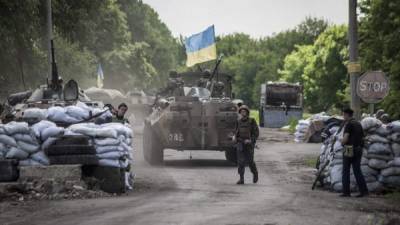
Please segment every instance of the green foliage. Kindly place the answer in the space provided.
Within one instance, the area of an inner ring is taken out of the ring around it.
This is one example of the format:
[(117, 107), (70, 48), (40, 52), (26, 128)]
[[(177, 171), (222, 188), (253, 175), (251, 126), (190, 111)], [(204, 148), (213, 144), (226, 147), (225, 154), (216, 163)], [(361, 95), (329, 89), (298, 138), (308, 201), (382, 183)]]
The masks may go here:
[(291, 82), (300, 82), (304, 87), (304, 91), (305, 105), (310, 112), (315, 112), (326, 111), (332, 107), (341, 107), (345, 102), (344, 93), (347, 83), (347, 70), (345, 65), (348, 57), (347, 48), (347, 30), (346, 26), (332, 26), (326, 30), (318, 37), (313, 45), (309, 45), (297, 46), (297, 49), (285, 58), (284, 68), (280, 73), (285, 80)]
[(289, 119), (288, 123), (289, 127), (289, 131), (292, 135), (293, 134), (296, 132), (296, 127), (298, 123), (298, 119), (297, 119), (293, 117), (292, 117), (290, 118)]
[[(86, 87), (95, 85), (97, 64), (101, 63), (104, 71), (106, 88), (116, 88), (128, 90), (136, 87), (145, 89), (151, 86), (160, 86), (166, 79), (168, 71), (175, 68), (183, 62), (183, 48), (171, 34), (165, 24), (161, 22), (156, 12), (149, 6), (138, 0), (131, 1), (125, 0), (95, 0), (91, 1), (69, 0), (58, 0), (52, 2), (56, 56), (60, 74), (65, 80), (72, 79), (78, 80), (81, 86)], [(40, 84), (44, 83), (48, 71), (47, 58), (46, 1), (34, 0), (30, 1), (14, 0), (16, 1), (0, 0), (0, 46), (2, 50), (0, 54), (0, 96), (4, 97), (13, 92), (25, 90), (24, 83), (26, 87), (31, 89)]]
[(319, 34), (325, 30), (328, 25), (325, 21), (313, 18), (306, 18), (303, 22), (293, 29), (278, 33), (270, 37), (259, 39), (251, 39), (247, 34), (238, 33), (217, 38), (217, 48), (219, 54), (224, 53), (225, 57), (221, 70), (226, 71), (234, 75), (235, 79), (234, 90), (237, 94), (237, 97), (243, 99), (245, 103), (253, 107), (258, 107), (260, 90), (260, 85), (268, 81), (275, 81), (280, 80), (281, 76), (279, 72), (282, 69), (286, 55), (295, 50), (296, 45), (312, 44)]
[(260, 124), (259, 121), (259, 111), (257, 110), (250, 110), (250, 117), (255, 119), (258, 125)]
[(364, 70), (380, 70), (385, 72), (389, 77), (391, 86), (391, 90), (389, 95), (380, 106), (384, 108), (394, 119), (400, 119), (400, 66), (400, 37), (398, 33), (400, 25), (400, 1), (382, 0), (363, 0), (360, 5), (362, 15), (360, 23), (360, 51), (362, 66)]
[(304, 164), (308, 167), (310, 167), (315, 168), (317, 163), (317, 156), (307, 156), (309, 157), (305, 157), (304, 160)]

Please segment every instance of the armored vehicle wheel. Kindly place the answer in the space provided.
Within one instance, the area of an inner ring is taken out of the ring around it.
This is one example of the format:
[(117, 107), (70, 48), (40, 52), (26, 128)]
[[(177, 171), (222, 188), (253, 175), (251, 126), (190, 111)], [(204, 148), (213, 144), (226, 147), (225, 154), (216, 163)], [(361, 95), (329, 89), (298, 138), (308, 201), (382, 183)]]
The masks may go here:
[(226, 159), (227, 160), (232, 163), (235, 164), (237, 164), (237, 155), (236, 150), (235, 148), (231, 148), (231, 149), (225, 151), (225, 155)]
[(143, 152), (144, 158), (149, 164), (154, 165), (161, 165), (163, 162), (163, 148), (160, 142), (155, 135), (153, 131), (149, 125), (145, 124), (144, 128), (143, 139)]

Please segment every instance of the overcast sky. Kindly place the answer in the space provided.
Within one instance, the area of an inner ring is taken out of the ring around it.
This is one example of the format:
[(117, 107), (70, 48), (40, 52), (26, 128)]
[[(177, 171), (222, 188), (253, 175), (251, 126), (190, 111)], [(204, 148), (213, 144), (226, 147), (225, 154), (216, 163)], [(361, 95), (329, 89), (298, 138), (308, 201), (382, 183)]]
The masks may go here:
[(319, 17), (327, 20), (331, 23), (340, 24), (347, 23), (348, 17), (348, 0), (142, 0), (157, 11), (162, 21), (167, 24), (175, 37), (181, 35), (186, 36), (200, 32), (212, 24), (215, 24), (216, 35), (227, 34), (237, 32), (241, 32), (249, 34), (254, 37), (260, 37), (267, 36), (288, 29), (292, 28), (298, 24), (307, 16)]

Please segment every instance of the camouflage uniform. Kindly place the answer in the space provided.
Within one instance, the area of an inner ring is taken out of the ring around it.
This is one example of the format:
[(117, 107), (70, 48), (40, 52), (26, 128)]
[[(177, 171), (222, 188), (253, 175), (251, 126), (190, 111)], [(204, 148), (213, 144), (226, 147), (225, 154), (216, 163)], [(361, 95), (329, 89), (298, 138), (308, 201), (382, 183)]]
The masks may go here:
[[(259, 135), (259, 131), (258, 126), (256, 122), (253, 118), (248, 117), (246, 118), (241, 118), (237, 121), (236, 128), (236, 138), (237, 142), (236, 146), (237, 152), (237, 156), (238, 172), (240, 176), (240, 180), (243, 181), (244, 177), (245, 167), (248, 166), (255, 177), (257, 177), (254, 182), (257, 182), (258, 178), (258, 173), (256, 165), (254, 161), (254, 149), (256, 141)], [(239, 111), (239, 112), (244, 109), (249, 112), (248, 108), (242, 106)], [(245, 143), (245, 140), (250, 140), (252, 143)]]
[(128, 119), (127, 119), (123, 117), (121, 118), (115, 115), (113, 115), (112, 120), (111, 122), (122, 123), (122, 124), (127, 123), (129, 123)]

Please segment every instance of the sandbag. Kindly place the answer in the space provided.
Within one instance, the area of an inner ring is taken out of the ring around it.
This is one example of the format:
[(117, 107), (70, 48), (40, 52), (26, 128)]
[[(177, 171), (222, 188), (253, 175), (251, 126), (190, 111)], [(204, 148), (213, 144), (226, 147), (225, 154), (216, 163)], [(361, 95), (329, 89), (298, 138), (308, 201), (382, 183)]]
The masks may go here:
[(377, 177), (375, 176), (370, 175), (372, 176), (365, 176), (364, 174), (364, 178), (367, 183), (376, 182), (377, 181)]
[(378, 154), (387, 155), (392, 154), (390, 147), (390, 145), (381, 143), (373, 143), (367, 150), (369, 154)]
[(343, 182), (342, 181), (342, 166), (340, 165), (335, 165), (335, 167), (334, 165), (330, 171), (330, 179), (332, 184), (339, 183)]
[(378, 170), (387, 168), (388, 167), (388, 163), (386, 161), (377, 159), (371, 159), (370, 161), (369, 159), (368, 166), (374, 169), (378, 169)]
[(379, 175), (379, 171), (369, 167), (370, 166), (364, 165), (366, 166), (361, 166), (361, 170), (364, 176), (377, 176)]
[(41, 138), (42, 140), (46, 140), (50, 137), (57, 137), (64, 134), (64, 128), (60, 127), (49, 127), (45, 129), (41, 132)]
[(28, 124), (25, 122), (18, 122), (12, 121), (4, 126), (4, 129), (7, 134), (11, 136), (17, 133), (23, 133), (25, 134), (30, 132), (30, 130)]
[(400, 158), (398, 157), (395, 158), (389, 162), (388, 161), (388, 166), (393, 167), (400, 167)]
[(47, 149), (58, 140), (58, 138), (52, 137), (51, 137), (47, 139), (42, 143), (41, 148), (42, 150), (46, 150)]
[(367, 117), (361, 120), (361, 124), (364, 130), (370, 130), (372, 128), (379, 128), (382, 124), (383, 123), (379, 120), (373, 117)]
[(391, 147), (392, 149), (393, 155), (396, 157), (400, 157), (400, 144), (396, 143), (392, 143)]
[(99, 154), (115, 151), (123, 151), (123, 148), (119, 146), (96, 146), (96, 152)]
[(132, 152), (133, 150), (131, 147), (126, 144), (127, 143), (122, 142), (121, 145), (124, 150), (124, 151), (128, 152)]
[(92, 137), (96, 137), (96, 129), (94, 128), (86, 127), (79, 124), (75, 124), (79, 126), (76, 126), (74, 125), (68, 128), (68, 130), (73, 131), (71, 132), (76, 133)]
[(15, 139), (7, 135), (0, 135), (0, 143), (2, 143), (2, 144), (14, 147), (17, 147), (17, 143), (16, 143)]
[(393, 142), (400, 143), (400, 133), (394, 133), (390, 135), (387, 137)]
[(125, 141), (126, 144), (130, 146), (132, 145), (132, 138), (127, 138)]
[(65, 108), (66, 113), (71, 117), (72, 117), (79, 120), (83, 120), (89, 118), (89, 111), (86, 110), (80, 107), (76, 106), (69, 106)]
[(30, 154), (34, 153), (38, 151), (39, 151), (40, 146), (38, 145), (36, 145), (28, 143), (22, 141), (18, 141), (17, 144), (19, 148), (20, 149)]
[(48, 119), (51, 121), (55, 122), (59, 122), (63, 123), (72, 124), (76, 123), (81, 122), (81, 119), (77, 118), (75, 118), (67, 114), (66, 109), (58, 106), (56, 106), (48, 109)]
[(400, 167), (391, 167), (384, 169), (381, 171), (381, 175), (386, 177), (391, 176), (400, 176)]
[(38, 145), (38, 141), (37, 141), (36, 137), (30, 134), (17, 134), (13, 135), (13, 138), (17, 141), (22, 141), (30, 144), (37, 145)]
[(115, 167), (119, 168), (123, 168), (122, 165), (121, 165), (119, 160), (105, 159), (100, 159), (99, 161), (99, 165), (102, 166)]
[(132, 137), (133, 135), (132, 129), (126, 125), (119, 123), (105, 123), (107, 124), (102, 124), (101, 127), (103, 127), (113, 129), (117, 131), (118, 135), (122, 135), (126, 137)]
[(387, 128), (393, 132), (395, 132), (400, 133), (400, 121), (394, 121), (387, 125)]
[(363, 165), (368, 165), (368, 160), (369, 162), (368, 158), (364, 157), (362, 157), (361, 162), (360, 164)]
[(43, 151), (40, 151), (36, 153), (31, 155), (30, 158), (37, 162), (38, 162), (43, 165), (49, 165), (50, 163), (48, 158), (44, 153)]
[(379, 181), (383, 183), (388, 186), (393, 187), (399, 187), (400, 185), (400, 176), (380, 176), (379, 179)]
[(25, 110), (24, 111), (22, 117), (25, 118), (34, 118), (40, 120), (45, 120), (47, 117), (47, 111), (46, 109), (34, 108), (29, 108)]
[(100, 139), (96, 138), (94, 141), (96, 145), (101, 146), (109, 146), (107, 145), (112, 146), (118, 145), (120, 144), (120, 140), (119, 139), (109, 138)]
[(375, 130), (375, 133), (383, 137), (387, 137), (391, 132), (388, 128), (387, 130), (387, 126), (383, 125), (382, 126)]
[(372, 143), (385, 143), (385, 144), (389, 143), (389, 140), (388, 139), (376, 134), (372, 135), (368, 136), (367, 135), (366, 140), (371, 142)]
[(96, 131), (96, 135), (95, 135), (96, 137), (113, 138), (117, 138), (117, 131), (113, 129), (109, 128), (100, 128), (102, 129), (97, 129)]
[(384, 190), (384, 186), (378, 181), (374, 181), (376, 182), (370, 182), (366, 183), (367, 185), (368, 191), (371, 192), (382, 192)]
[(118, 159), (116, 160), (122, 159), (123, 156), (124, 158), (124, 154), (120, 153), (122, 152), (114, 151), (110, 151), (112, 152), (101, 153), (103, 154), (97, 154), (97, 157), (101, 159)]
[(45, 129), (49, 127), (55, 127), (56, 125), (55, 123), (45, 120), (43, 120), (35, 124), (31, 127), (34, 133), (37, 138), (40, 138), (41, 132)]
[(395, 158), (391, 155), (384, 155), (376, 154), (372, 154), (366, 153), (368, 154), (364, 154), (364, 158), (365, 157), (369, 159), (378, 159), (388, 161), (392, 160)]
[(7, 152), (6, 157), (6, 158), (11, 159), (18, 159), (20, 160), (27, 159), (29, 155), (30, 154), (22, 150), (15, 147), (11, 147), (9, 151)]

